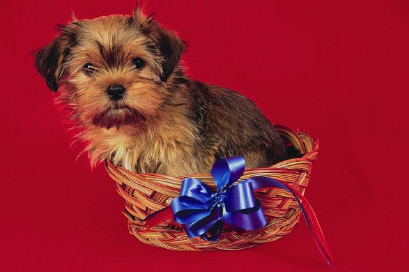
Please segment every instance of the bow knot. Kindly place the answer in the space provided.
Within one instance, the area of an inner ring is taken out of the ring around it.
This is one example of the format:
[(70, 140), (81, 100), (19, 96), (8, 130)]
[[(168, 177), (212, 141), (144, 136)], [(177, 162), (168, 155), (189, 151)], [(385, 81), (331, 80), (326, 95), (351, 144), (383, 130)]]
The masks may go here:
[(212, 200), (213, 198), (218, 206), (222, 206), (224, 204), (225, 192), (221, 192), (223, 191), (219, 192), (218, 192), (213, 195)]

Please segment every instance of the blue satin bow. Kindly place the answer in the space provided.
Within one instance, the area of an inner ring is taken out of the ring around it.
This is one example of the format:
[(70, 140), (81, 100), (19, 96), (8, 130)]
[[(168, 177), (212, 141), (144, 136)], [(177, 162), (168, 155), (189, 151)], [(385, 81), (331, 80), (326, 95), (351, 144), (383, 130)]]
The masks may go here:
[(179, 197), (173, 199), (171, 206), (175, 221), (185, 226), (185, 230), (188, 236), (192, 238), (199, 236), (206, 240), (213, 241), (217, 240), (225, 224), (231, 227), (246, 230), (256, 230), (266, 226), (266, 218), (259, 201), (255, 198), (254, 193), (253, 183), (251, 179), (232, 185), (236, 181), (240, 178), (245, 168), (245, 161), (243, 157), (231, 157), (225, 159), (217, 160), (211, 171), (212, 175), (217, 187), (217, 192), (215, 192), (205, 184), (199, 180), (194, 178), (186, 178), (183, 180)]

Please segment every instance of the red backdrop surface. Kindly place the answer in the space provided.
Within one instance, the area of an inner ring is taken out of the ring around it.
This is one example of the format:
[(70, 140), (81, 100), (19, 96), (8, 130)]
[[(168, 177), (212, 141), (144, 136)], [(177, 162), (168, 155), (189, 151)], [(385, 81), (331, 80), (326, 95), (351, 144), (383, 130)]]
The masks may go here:
[[(407, 99), (409, 63), (409, 1), (403, 1), (162, 1), (152, 1), (147, 4), (147, 12), (155, 12), (156, 18), (166, 26), (177, 31), (190, 45), (183, 59), (191, 77), (239, 91), (254, 101), (271, 121), (304, 131), (320, 139), (321, 148), (306, 195), (316, 210), (335, 258), (334, 271), (409, 271), (407, 206), (408, 180), (406, 172), (408, 125)], [(78, 150), (69, 147), (71, 138), (53, 101), (53, 96), (35, 70), (30, 53), (49, 42), (56, 33), (54, 25), (69, 21), (73, 10), (79, 19), (118, 13), (130, 13), (137, 1), (18, 1), (4, 0), (0, 2), (1, 30), (1, 140), (0, 271), (275, 271), (328, 271), (315, 247), (304, 222), (300, 223), (291, 234), (277, 241), (246, 250), (231, 252), (175, 252), (144, 245), (128, 234), (125, 217), (121, 213), (123, 205), (102, 165), (91, 172), (86, 156), (75, 161)]]

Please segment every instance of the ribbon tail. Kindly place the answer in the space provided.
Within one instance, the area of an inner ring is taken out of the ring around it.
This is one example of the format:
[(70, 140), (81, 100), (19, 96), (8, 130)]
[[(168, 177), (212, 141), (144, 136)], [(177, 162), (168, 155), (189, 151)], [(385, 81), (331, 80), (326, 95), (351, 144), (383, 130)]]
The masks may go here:
[(145, 227), (149, 230), (153, 227), (160, 224), (173, 218), (173, 216), (172, 211), (170, 206), (168, 206), (149, 215), (144, 219), (141, 221), (143, 222)]
[(310, 204), (307, 200), (302, 194), (297, 191), (292, 189), (290, 185), (284, 182), (269, 178), (263, 177), (254, 177), (256, 178), (251, 178), (243, 182), (251, 182), (255, 190), (259, 189), (271, 187), (277, 187), (286, 190), (292, 194), (299, 205), (311, 234), (314, 242), (316, 245), (320, 253), (329, 266), (332, 267), (333, 257), (329, 249), (324, 235), (315, 212)]
[(327, 263), (330, 267), (332, 266), (333, 258), (328, 246), (323, 232), (318, 220), (317, 216), (315, 212), (310, 204), (307, 199), (298, 192), (291, 189), (291, 192), (295, 197), (300, 207), (308, 227), (313, 238), (313, 240), (321, 254)]

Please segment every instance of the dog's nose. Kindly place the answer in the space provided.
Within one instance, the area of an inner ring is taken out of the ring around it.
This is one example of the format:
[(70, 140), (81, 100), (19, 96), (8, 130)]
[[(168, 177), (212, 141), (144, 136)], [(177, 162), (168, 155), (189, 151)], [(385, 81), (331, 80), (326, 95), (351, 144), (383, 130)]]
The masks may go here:
[(116, 85), (110, 85), (107, 90), (107, 93), (110, 99), (113, 100), (117, 101), (123, 98), (125, 92), (125, 88), (121, 85)]

